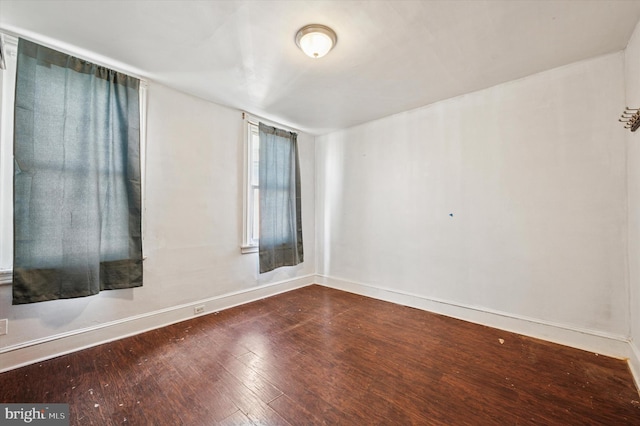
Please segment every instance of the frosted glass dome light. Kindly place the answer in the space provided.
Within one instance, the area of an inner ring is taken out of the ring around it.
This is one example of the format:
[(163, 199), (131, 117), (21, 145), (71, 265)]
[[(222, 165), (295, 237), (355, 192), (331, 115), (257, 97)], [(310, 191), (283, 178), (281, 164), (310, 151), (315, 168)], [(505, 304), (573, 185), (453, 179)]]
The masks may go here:
[(330, 28), (326, 26), (318, 24), (312, 24), (304, 27), (299, 30), (296, 35), (296, 43), (306, 55), (312, 58), (319, 58), (325, 56), (335, 45), (337, 41), (337, 37), (334, 31)]

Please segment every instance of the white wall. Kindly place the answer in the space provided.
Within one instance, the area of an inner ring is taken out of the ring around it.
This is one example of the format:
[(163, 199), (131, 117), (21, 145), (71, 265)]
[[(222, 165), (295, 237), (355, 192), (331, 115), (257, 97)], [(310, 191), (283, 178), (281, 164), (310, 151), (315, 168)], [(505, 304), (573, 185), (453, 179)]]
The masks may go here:
[(424, 298), (588, 332), (624, 340), (628, 335), (629, 312), (626, 255), (626, 134), (617, 119), (624, 104), (623, 53), (619, 52), (557, 69), (316, 138), (318, 253), (318, 273), (337, 280)]
[[(631, 365), (634, 370), (638, 384), (640, 385), (640, 130), (634, 133), (627, 131), (626, 135), (627, 149), (628, 196), (629, 260), (630, 295), (629, 299), (630, 311), (630, 324), (631, 344), (634, 352), (631, 358)], [(626, 105), (632, 108), (640, 108), (640, 26), (637, 26), (625, 50), (625, 72), (626, 94)]]
[(15, 306), (11, 305), (11, 285), (0, 286), (0, 318), (9, 318), (9, 335), (0, 336), (0, 359), (4, 350), (7, 361), (0, 363), (0, 370), (8, 366), (11, 349), (37, 341), (102, 325), (121, 322), (161, 310), (273, 283), (311, 276), (315, 273), (314, 138), (301, 133), (298, 139), (301, 164), (303, 229), (304, 237), (305, 262), (295, 267), (284, 268), (259, 276), (256, 254), (240, 254), (242, 211), (243, 122), (239, 111), (219, 106), (156, 84), (150, 84), (148, 91), (147, 177), (144, 248), (147, 258), (144, 264), (144, 286), (136, 289), (105, 291), (96, 296)]

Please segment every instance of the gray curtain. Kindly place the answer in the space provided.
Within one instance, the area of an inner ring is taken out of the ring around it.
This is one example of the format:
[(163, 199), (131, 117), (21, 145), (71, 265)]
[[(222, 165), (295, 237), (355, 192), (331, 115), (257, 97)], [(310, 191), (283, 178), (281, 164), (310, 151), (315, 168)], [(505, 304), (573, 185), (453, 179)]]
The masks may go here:
[(259, 177), (260, 223), (259, 248), (260, 274), (284, 266), (292, 266), (303, 262), (303, 249), (300, 188), (300, 172), (298, 159), (297, 134), (285, 131), (259, 123)]
[(19, 39), (15, 107), (14, 164), (14, 251), (13, 304), (19, 304), (92, 295), (102, 290), (142, 286), (141, 207), (139, 142), (139, 81), (131, 77), (25, 40)]

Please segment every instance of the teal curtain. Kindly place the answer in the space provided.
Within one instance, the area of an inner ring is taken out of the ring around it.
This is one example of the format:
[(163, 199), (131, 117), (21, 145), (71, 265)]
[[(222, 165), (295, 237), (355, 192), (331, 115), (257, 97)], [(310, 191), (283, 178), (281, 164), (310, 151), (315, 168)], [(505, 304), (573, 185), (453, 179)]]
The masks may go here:
[(142, 285), (141, 196), (140, 178), (139, 80), (131, 77), (25, 40), (20, 39), (18, 46), (14, 139), (14, 251), (13, 304), (19, 304), (92, 295), (102, 290), (137, 287)]
[(260, 274), (284, 266), (294, 266), (304, 261), (303, 250), (301, 209), (300, 171), (298, 157), (297, 134), (259, 123), (259, 187), (260, 221), (259, 252)]

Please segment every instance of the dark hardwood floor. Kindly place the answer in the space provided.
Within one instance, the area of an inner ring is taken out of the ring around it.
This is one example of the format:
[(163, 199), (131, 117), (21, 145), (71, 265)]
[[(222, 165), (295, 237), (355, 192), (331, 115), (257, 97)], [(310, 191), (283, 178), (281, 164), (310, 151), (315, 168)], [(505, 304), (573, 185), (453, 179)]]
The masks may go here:
[(384, 424), (391, 425), (640, 425), (640, 399), (626, 362), (591, 353), (319, 286), (311, 286), (263, 300), (0, 374), (0, 402), (69, 403), (72, 425), (235, 425), (307, 425), (311, 424), (352, 425)]

